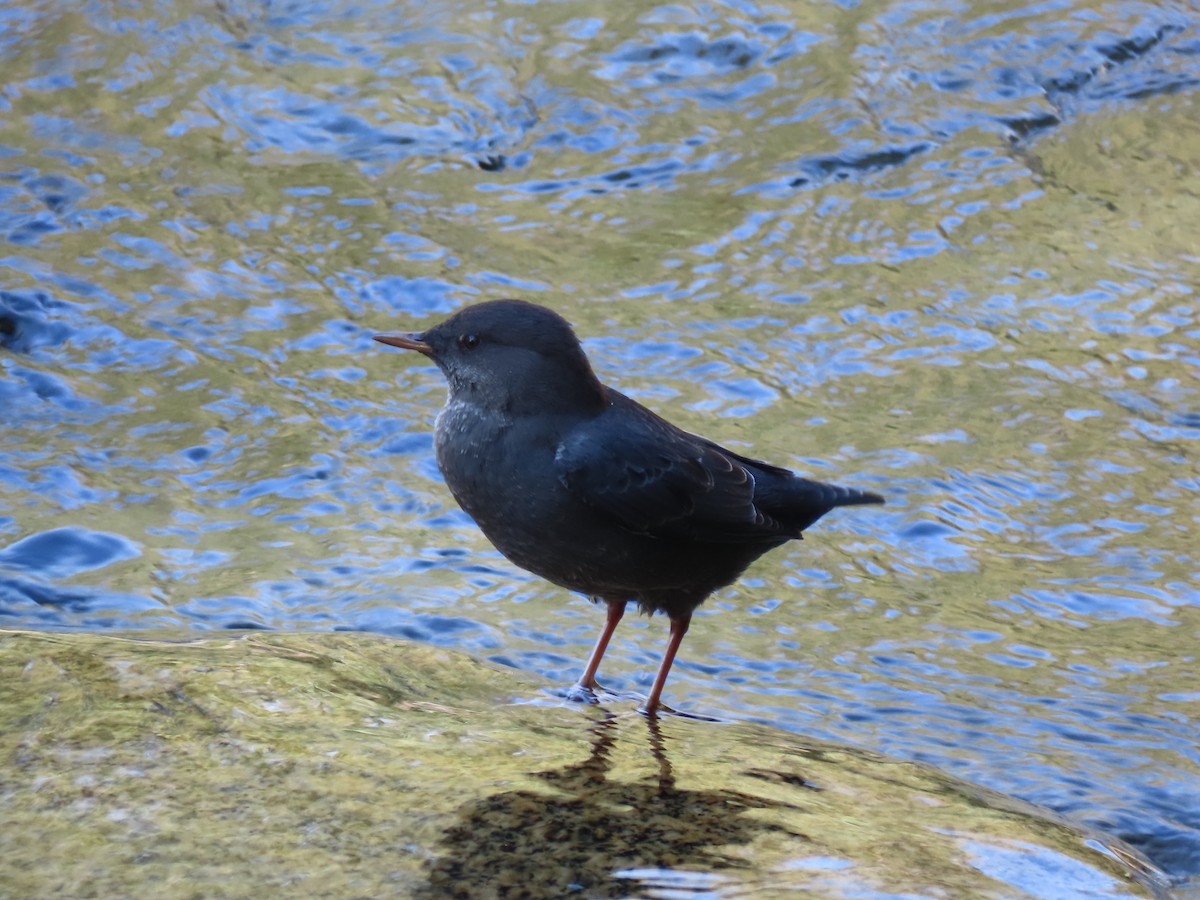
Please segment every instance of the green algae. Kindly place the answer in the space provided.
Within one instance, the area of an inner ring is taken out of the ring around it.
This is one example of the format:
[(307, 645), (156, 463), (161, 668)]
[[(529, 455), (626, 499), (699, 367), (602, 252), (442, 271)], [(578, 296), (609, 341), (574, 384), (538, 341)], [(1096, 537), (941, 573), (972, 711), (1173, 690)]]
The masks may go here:
[(926, 767), (843, 747), (807, 742), (769, 728), (668, 715), (653, 723), (620, 700), (598, 707), (559, 704), (530, 677), (425, 646), (358, 634), (279, 635), (258, 633), (175, 643), (82, 634), (7, 632), (0, 635), (0, 684), (5, 684), (0, 733), (0, 810), (6, 829), (0, 893), (7, 896), (241, 897), (286, 890), (309, 896), (527, 897), (660, 895), (671, 888), (772, 897), (810, 888), (828, 896), (905, 891), (938, 896), (1014, 896), (1013, 878), (1085, 877), (1099, 896), (1149, 896), (1162, 878), (1149, 864), (1115, 841), (1082, 832), (1046, 813), (963, 783)]

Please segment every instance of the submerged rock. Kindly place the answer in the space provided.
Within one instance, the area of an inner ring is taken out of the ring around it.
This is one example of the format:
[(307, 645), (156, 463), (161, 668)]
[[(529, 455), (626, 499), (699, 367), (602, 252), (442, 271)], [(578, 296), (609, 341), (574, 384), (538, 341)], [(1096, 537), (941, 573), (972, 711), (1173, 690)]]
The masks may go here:
[(0, 812), (6, 833), (0, 880), (14, 896), (237, 897), (286, 890), (299, 896), (544, 897), (628, 897), (686, 893), (770, 897), (815, 890), (823, 897), (905, 894), (936, 896), (1153, 896), (1166, 880), (1134, 850), (1102, 835), (1086, 833), (1044, 811), (970, 785), (929, 768), (756, 726), (667, 715), (654, 724), (620, 701), (601, 708), (559, 704), (527, 676), (434, 648), (360, 634), (254, 634), (172, 642), (96, 635), (0, 632), (0, 679), (8, 695), (0, 710)]

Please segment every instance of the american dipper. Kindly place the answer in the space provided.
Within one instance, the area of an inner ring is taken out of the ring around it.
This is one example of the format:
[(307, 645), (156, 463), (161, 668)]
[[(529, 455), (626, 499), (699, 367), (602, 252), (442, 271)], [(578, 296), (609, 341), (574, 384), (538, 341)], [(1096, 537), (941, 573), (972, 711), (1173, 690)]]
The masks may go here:
[(454, 497), (507, 559), (547, 580), (607, 604), (607, 618), (578, 686), (594, 692), (599, 663), (629, 601), (636, 601), (643, 613), (666, 612), (670, 621), (669, 641), (644, 709), (656, 712), (666, 679), (693, 612), (712, 592), (733, 582), (758, 556), (795, 538), (834, 507), (885, 502), (877, 494), (811, 481), (782, 468), (738, 454), (676, 427), (597, 378), (569, 323), (549, 308), (517, 300), (498, 300), (467, 307), (423, 333), (375, 335), (375, 341), (425, 354), (437, 364), (449, 383), (449, 396), (435, 423), (436, 460)]

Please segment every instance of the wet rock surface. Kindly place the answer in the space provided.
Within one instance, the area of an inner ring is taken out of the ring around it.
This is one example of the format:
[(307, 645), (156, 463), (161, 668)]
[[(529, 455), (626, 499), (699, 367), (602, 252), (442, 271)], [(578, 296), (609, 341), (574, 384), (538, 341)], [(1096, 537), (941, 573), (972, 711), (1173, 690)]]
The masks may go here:
[(12, 896), (238, 897), (284, 890), (305, 896), (532, 897), (650, 897), (672, 890), (772, 897), (813, 889), (823, 897), (892, 895), (1017, 896), (1033, 884), (1039, 896), (1152, 896), (1163, 877), (1133, 850), (1103, 835), (1080, 832), (1050, 814), (914, 764), (756, 726), (672, 715), (649, 721), (625, 701), (597, 707), (557, 704), (536, 680), (443, 650), (372, 636), (252, 634), (186, 642), (11, 632), (0, 634), (0, 677), (8, 695), (0, 711), (0, 811), (7, 835), (0, 871)]

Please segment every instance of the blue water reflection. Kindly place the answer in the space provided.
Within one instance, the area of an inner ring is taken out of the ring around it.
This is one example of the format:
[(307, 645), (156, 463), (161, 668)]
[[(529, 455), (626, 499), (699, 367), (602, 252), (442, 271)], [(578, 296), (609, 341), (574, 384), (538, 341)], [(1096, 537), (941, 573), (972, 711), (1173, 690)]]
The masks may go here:
[[(889, 507), (832, 516), (801, 544), (775, 554), (701, 609), (670, 689), (680, 708), (738, 716), (924, 760), (1131, 839), (1176, 875), (1200, 874), (1200, 770), (1195, 661), (1200, 340), (1194, 231), (1199, 47), (1192, 10), (1178, 4), (1062, 2), (956, 9), (921, 3), (780, 8), (739, 4), (600, 7), (334, 3), (282, 7), (112, 9), (58, 4), (0, 10), (8, 66), (0, 116), (0, 613), (12, 628), (365, 629), (464, 650), (565, 683), (576, 677), (600, 618), (595, 609), (507, 565), (449, 499), (432, 458), (431, 425), (445, 390), (429, 361), (379, 353), (372, 332), (422, 328), (465, 303), (505, 294), (551, 303), (575, 322), (601, 375), (686, 427), (818, 476), (885, 492)], [(630, 618), (613, 644), (606, 684), (645, 690), (665, 637), (662, 622)], [(1023, 872), (1070, 879), (1058, 860), (1026, 860)], [(992, 848), (971, 857), (984, 871), (1015, 865)]]

